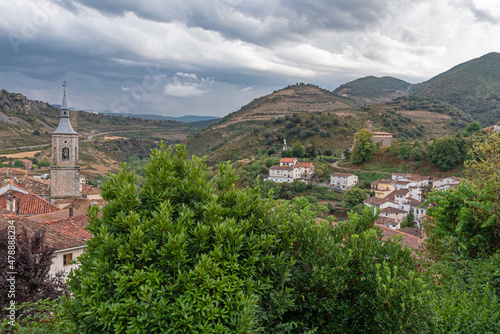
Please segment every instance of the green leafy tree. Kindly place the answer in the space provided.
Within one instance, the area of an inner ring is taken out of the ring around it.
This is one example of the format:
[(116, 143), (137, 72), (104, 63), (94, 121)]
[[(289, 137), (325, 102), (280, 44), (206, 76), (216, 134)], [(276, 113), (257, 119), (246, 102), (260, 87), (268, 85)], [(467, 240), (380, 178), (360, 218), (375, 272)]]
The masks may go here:
[(413, 210), (410, 210), (406, 217), (405, 217), (401, 223), (401, 227), (403, 228), (410, 227), (414, 227), (415, 225), (415, 218)]
[(467, 126), (466, 131), (470, 134), (472, 134), (477, 131), (481, 130), (481, 126), (479, 122), (477, 121), (473, 121)]
[(297, 142), (293, 145), (292, 150), (292, 154), (294, 157), (301, 158), (305, 156), (306, 154), (306, 152), (305, 147), (299, 142)]
[(145, 168), (146, 181), (138, 191), (134, 184), (134, 176), (125, 170), (114, 176), (110, 176), (102, 188), (103, 197), (110, 202), (100, 212), (95, 205), (89, 211), (89, 229), (94, 236), (88, 243), (86, 251), (79, 259), (81, 266), (70, 274), (70, 287), (73, 297), (67, 301), (68, 316), (73, 319), (80, 333), (196, 333), (271, 333), (279, 326), (284, 326), (283, 314), (293, 306), (293, 294), (287, 284), (290, 280), (293, 261), (290, 254), (293, 239), (288, 230), (287, 214), (271, 200), (262, 199), (258, 188), (236, 189), (234, 172), (227, 163), (219, 165), (219, 173), (214, 181), (209, 181), (204, 160), (194, 156), (186, 160), (187, 152), (184, 146), (166, 149), (164, 145), (152, 151), (150, 164)]
[(23, 168), (23, 164), (21, 160), (16, 160), (13, 165), (13, 167), (18, 168)]
[(351, 153), (347, 147), (343, 152), (344, 156), (345, 159), (350, 160), (351, 154)]
[(349, 216), (349, 222), (340, 222), (334, 226), (326, 221), (319, 225), (306, 200), (302, 198), (296, 198), (293, 202), (294, 208), (289, 215), (292, 228), (291, 233), (297, 238), (293, 245), (297, 255), (293, 278), (297, 298), (295, 308), (285, 314), (285, 318), (296, 322), (297, 327), (289, 331), (293, 333), (417, 333), (428, 332), (430, 320), (430, 311), (425, 303), (425, 284), (415, 271), (415, 266), (410, 249), (402, 249), (399, 240), (383, 242), (381, 230), (373, 225), (377, 217), (372, 208), (365, 208), (362, 215), (354, 214)]
[(421, 149), (422, 147), (421, 142), (418, 140), (417, 139), (414, 143), (413, 147), (415, 148), (419, 148)]
[(442, 261), (436, 263), (426, 273), (429, 290), (429, 296), (428, 303), (432, 310), (433, 318), (431, 329), (431, 333), (500, 333), (500, 285), (498, 268), (500, 268), (500, 253), (497, 253), (487, 259)]
[(355, 136), (355, 142), (353, 150), (351, 154), (351, 162), (356, 164), (360, 164), (366, 161), (370, 161), (374, 156), (377, 151), (377, 148), (373, 141), (373, 133), (365, 129), (361, 129)]
[(392, 155), (394, 155), (398, 153), (398, 150), (395, 142), (392, 142), (390, 147), (389, 148), (389, 153)]
[(403, 142), (399, 150), (398, 151), (398, 157), (403, 160), (405, 160), (409, 158), (409, 156), (410, 150), (408, 145), (406, 141), (404, 142)]
[(422, 157), (422, 152), (420, 148), (416, 147), (414, 147), (410, 152), (409, 156), (410, 160), (415, 161), (420, 161)]
[(442, 171), (448, 171), (455, 167), (456, 164), (460, 161), (462, 157), (460, 151), (455, 142), (454, 138), (450, 137), (438, 138), (434, 143), (433, 143), (428, 146), (427, 151), (427, 156), (430, 162), (434, 164)]
[(359, 204), (362, 204), (365, 199), (367, 198), (366, 194), (364, 190), (359, 188), (351, 188), (344, 193), (343, 200), (347, 206), (351, 208)]

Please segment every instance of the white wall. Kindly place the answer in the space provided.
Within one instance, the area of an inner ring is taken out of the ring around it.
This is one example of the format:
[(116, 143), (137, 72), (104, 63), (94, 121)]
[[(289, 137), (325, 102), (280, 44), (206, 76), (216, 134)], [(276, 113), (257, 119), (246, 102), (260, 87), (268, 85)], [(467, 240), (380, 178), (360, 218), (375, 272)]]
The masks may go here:
[(67, 276), (71, 270), (79, 267), (79, 264), (63, 265), (63, 255), (72, 253), (72, 259), (76, 261), (78, 257), (84, 253), (86, 246), (82, 246), (80, 247), (67, 249), (65, 250), (60, 250), (55, 252), (55, 259), (54, 257), (49, 273), (54, 276), (57, 271), (63, 270)]

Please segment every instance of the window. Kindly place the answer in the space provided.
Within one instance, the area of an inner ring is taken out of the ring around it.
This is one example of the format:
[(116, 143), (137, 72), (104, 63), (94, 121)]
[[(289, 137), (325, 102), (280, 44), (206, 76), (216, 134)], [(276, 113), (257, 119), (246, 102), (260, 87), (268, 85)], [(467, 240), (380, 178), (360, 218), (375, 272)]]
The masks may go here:
[(69, 148), (67, 147), (63, 147), (62, 150), (62, 160), (69, 160)]
[(64, 254), (63, 257), (63, 265), (66, 266), (71, 264), (72, 257), (72, 253), (68, 253), (70, 254)]

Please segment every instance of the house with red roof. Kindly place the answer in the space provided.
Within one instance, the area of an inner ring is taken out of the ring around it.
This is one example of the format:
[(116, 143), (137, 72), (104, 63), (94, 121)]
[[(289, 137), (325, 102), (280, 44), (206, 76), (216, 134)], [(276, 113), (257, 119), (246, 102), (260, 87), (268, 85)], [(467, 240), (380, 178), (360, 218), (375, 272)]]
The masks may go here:
[(84, 253), (88, 239), (92, 238), (92, 234), (86, 229), (87, 225), (87, 215), (81, 215), (53, 220), (46, 220), (41, 222), (35, 219), (29, 219), (26, 217), (21, 217), (4, 211), (0, 216), (0, 229), (4, 229), (9, 225), (11, 220), (19, 234), (24, 227), (27, 231), (29, 236), (33, 235), (37, 231), (44, 230), (46, 239), (46, 245), (55, 249), (55, 255), (49, 272), (53, 275), (60, 270), (64, 271), (66, 275), (73, 269), (78, 267), (79, 263), (72, 263), (71, 261), (77, 260), (78, 256)]
[(314, 165), (310, 162), (301, 162), (296, 158), (281, 158), (278, 166), (271, 166), (269, 169), (269, 177), (264, 180), (271, 180), (275, 182), (286, 183), (290, 183), (296, 180), (307, 180), (311, 178), (314, 174)]
[(24, 217), (28, 216), (61, 211), (58, 207), (44, 199), (11, 182), (0, 189), (0, 207), (4, 208), (8, 211)]

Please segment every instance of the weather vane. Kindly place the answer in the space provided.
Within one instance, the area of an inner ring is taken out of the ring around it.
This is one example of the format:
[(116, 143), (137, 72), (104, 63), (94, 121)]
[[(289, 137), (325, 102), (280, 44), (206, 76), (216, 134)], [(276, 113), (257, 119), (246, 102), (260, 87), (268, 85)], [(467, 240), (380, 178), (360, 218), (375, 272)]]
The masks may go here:
[(65, 91), (66, 86), (67, 88), (67, 82), (64, 80), (62, 83), (64, 84), (62, 85), (64, 88), (64, 93)]

